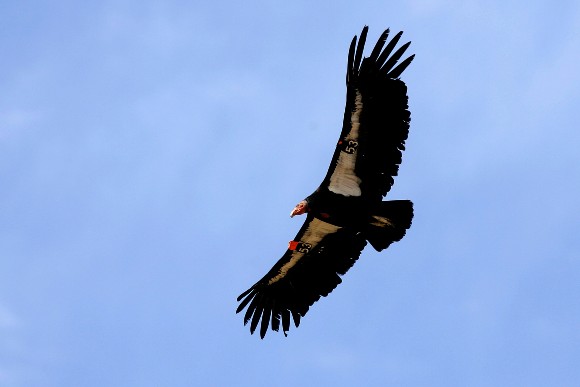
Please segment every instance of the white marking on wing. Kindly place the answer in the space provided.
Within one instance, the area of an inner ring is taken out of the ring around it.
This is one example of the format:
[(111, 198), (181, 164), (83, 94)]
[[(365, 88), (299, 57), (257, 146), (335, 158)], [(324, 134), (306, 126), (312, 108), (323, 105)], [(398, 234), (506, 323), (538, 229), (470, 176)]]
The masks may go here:
[[(355, 168), (358, 149), (352, 153), (340, 152), (334, 172), (330, 178), (329, 191), (346, 196), (361, 196), (360, 186), (361, 180), (355, 173)], [(346, 141), (351, 140), (358, 141), (360, 122), (360, 115), (363, 109), (362, 96), (358, 90), (356, 90), (355, 103), (355, 108), (351, 115), (351, 128), (346, 138)]]
[[(309, 243), (312, 247), (309, 251), (312, 251), (318, 243), (327, 235), (337, 232), (341, 227), (333, 225), (316, 218), (313, 218), (299, 242)], [(279, 272), (276, 276), (269, 280), (268, 285), (276, 282), (285, 276), (289, 270), (299, 262), (299, 261), (305, 254), (298, 251), (294, 250), (289, 261), (280, 268)]]

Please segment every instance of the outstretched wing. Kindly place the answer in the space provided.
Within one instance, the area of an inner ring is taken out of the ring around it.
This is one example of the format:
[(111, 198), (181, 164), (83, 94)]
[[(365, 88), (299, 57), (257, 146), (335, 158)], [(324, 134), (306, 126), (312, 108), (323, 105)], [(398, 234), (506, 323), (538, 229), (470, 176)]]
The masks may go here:
[(250, 330), (252, 335), (260, 323), (260, 335), (263, 339), (269, 327), (277, 332), (282, 324), (284, 335), (290, 328), (290, 316), (298, 328), (301, 319), (308, 311), (310, 306), (321, 297), (325, 297), (342, 281), (340, 275), (345, 274), (359, 257), (366, 244), (365, 238), (359, 233), (328, 223), (309, 215), (294, 240), (289, 243), (289, 248), (282, 257), (262, 279), (238, 297), (240, 304), (235, 312), (238, 313), (247, 307), (243, 324), (250, 322)]
[(368, 27), (364, 26), (358, 44), (356, 35), (352, 40), (349, 52), (346, 81), (347, 87), (347, 98), (341, 134), (327, 174), (322, 184), (332, 192), (345, 196), (363, 196), (369, 200), (380, 201), (390, 189), (397, 174), (409, 128), (410, 118), (405, 84), (398, 78), (413, 59), (414, 54), (399, 63), (410, 42), (393, 51), (403, 32), (400, 32), (385, 46), (390, 30), (384, 31), (368, 58), (362, 58)]

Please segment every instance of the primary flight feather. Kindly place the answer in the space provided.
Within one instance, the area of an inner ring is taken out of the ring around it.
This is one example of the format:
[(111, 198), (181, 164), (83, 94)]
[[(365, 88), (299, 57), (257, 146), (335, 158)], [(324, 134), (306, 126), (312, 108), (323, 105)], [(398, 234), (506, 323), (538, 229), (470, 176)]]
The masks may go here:
[(245, 308), (244, 325), (249, 323), (252, 335), (258, 327), (262, 339), (269, 330), (288, 332), (292, 321), (297, 328), (302, 318), (319, 298), (326, 296), (342, 281), (341, 276), (345, 274), (355, 262), (368, 242), (378, 251), (385, 249), (392, 243), (400, 240), (411, 225), (413, 214), (413, 203), (408, 200), (381, 201), (390, 189), (397, 174), (409, 128), (410, 118), (406, 85), (398, 78), (415, 56), (400, 60), (410, 43), (406, 43), (393, 52), (402, 34), (398, 32), (388, 44), (389, 29), (383, 32), (369, 57), (362, 58), (368, 29), (365, 25), (358, 41), (356, 35), (352, 40), (349, 51), (346, 77), (347, 95), (342, 130), (326, 176), (315, 192), (299, 203), (291, 212), (291, 216), (307, 214), (305, 222), (282, 257), (264, 277), (237, 298), (239, 304), (236, 314)]

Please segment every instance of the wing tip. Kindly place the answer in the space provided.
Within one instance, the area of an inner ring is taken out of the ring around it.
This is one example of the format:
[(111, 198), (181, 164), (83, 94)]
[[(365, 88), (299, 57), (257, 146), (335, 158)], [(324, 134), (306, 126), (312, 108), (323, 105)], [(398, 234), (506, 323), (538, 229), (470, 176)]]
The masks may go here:
[(388, 77), (394, 79), (399, 79), (399, 78), (406, 69), (411, 63), (415, 57), (414, 53), (407, 58), (390, 71), (387, 74)]

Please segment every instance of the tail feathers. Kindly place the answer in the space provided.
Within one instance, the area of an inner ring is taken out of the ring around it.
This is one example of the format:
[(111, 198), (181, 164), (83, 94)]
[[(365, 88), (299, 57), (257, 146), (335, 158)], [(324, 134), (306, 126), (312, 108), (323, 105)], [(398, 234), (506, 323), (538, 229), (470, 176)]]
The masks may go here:
[(375, 213), (371, 217), (365, 234), (368, 241), (377, 251), (381, 251), (385, 249), (392, 243), (400, 240), (404, 237), (406, 230), (410, 228), (413, 216), (413, 205), (411, 201), (407, 200), (397, 200), (395, 201), (386, 201), (381, 203)]

